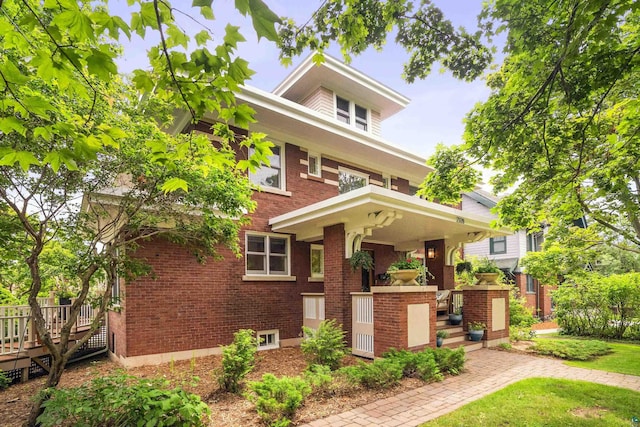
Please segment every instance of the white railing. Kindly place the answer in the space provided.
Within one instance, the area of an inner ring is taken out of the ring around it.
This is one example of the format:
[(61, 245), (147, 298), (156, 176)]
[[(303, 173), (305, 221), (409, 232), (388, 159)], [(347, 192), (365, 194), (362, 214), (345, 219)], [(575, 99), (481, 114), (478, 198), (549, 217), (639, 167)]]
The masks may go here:
[[(38, 340), (31, 314), (30, 306), (0, 306), (0, 355), (14, 354), (37, 345)], [(40, 306), (48, 330), (53, 340), (61, 336), (62, 327), (70, 317), (71, 305)], [(72, 334), (77, 332), (79, 328), (86, 329), (94, 319), (97, 311), (87, 304), (82, 306), (74, 326), (71, 331)]]
[(370, 293), (360, 293), (355, 292), (351, 293), (352, 299), (352, 354), (373, 359), (374, 351), (374, 322), (373, 295)]

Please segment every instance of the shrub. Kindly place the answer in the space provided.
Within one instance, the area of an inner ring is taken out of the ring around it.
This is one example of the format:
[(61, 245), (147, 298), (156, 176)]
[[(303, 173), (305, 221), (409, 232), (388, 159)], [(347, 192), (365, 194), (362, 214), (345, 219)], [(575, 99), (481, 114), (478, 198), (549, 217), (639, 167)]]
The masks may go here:
[(304, 374), (304, 378), (311, 387), (315, 390), (324, 390), (331, 382), (333, 378), (329, 367), (325, 365), (311, 365), (306, 369)]
[(531, 347), (534, 351), (540, 354), (547, 355), (569, 360), (590, 360), (598, 356), (611, 352), (611, 348), (604, 342), (595, 340), (546, 340), (538, 342)]
[(418, 378), (426, 382), (435, 381), (440, 381), (444, 378), (438, 367), (432, 349), (427, 349), (421, 352), (411, 352), (407, 350), (391, 350), (383, 355), (384, 358), (395, 362), (402, 366), (403, 376), (408, 377)]
[(38, 417), (38, 421), (43, 427), (54, 426), (121, 426), (125, 425), (166, 426), (206, 426), (204, 419), (209, 413), (209, 407), (197, 396), (178, 388), (168, 389), (168, 382), (160, 379), (142, 379), (120, 373), (114, 375), (95, 379), (89, 384), (74, 388), (56, 389), (48, 389), (44, 391), (50, 396), (43, 404), (44, 412)]
[(441, 348), (436, 348), (433, 352), (436, 364), (437, 364), (439, 371), (445, 374), (457, 375), (461, 373), (464, 367), (465, 361), (465, 351), (462, 346), (457, 349)]
[(322, 321), (317, 330), (303, 326), (305, 337), (301, 344), (301, 350), (310, 365), (316, 364), (329, 366), (331, 370), (337, 369), (340, 365), (341, 361), (347, 352), (345, 341), (345, 333), (342, 328), (334, 319)]
[(280, 427), (284, 427), (289, 425), (296, 411), (302, 403), (305, 397), (310, 393), (311, 389), (307, 382), (298, 377), (287, 377), (277, 378), (271, 374), (263, 374), (262, 381), (250, 382), (248, 387), (252, 392), (247, 394), (247, 398), (255, 404), (258, 414), (269, 426)]
[(509, 350), (512, 349), (512, 345), (509, 343), (502, 343), (498, 345), (498, 347), (505, 350)]
[(510, 291), (509, 308), (509, 321), (511, 326), (522, 327), (529, 327), (536, 323), (536, 320), (530, 310), (526, 306), (526, 297), (518, 298), (515, 288)]
[(531, 330), (529, 327), (509, 326), (509, 337), (512, 342), (528, 340), (534, 339), (536, 335), (535, 331)]
[(235, 393), (239, 391), (242, 379), (252, 370), (255, 362), (255, 354), (257, 350), (257, 342), (254, 331), (249, 329), (243, 329), (235, 333), (233, 343), (222, 348), (222, 367), (218, 374), (218, 382), (221, 388), (226, 391)]
[(370, 389), (383, 389), (392, 387), (398, 384), (403, 376), (403, 365), (396, 360), (384, 359), (378, 359), (371, 363), (361, 362), (357, 365), (343, 368), (339, 371), (346, 376), (349, 381), (359, 384)]
[(8, 387), (11, 383), (11, 379), (8, 377), (7, 376), (4, 371), (0, 370), (0, 390), (2, 390)]

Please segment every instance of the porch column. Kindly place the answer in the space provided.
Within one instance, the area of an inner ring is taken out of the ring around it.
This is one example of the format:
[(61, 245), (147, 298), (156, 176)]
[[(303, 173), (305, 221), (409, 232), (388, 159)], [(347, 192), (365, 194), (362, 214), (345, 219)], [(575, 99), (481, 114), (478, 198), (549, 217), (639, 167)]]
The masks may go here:
[(488, 326), (482, 339), (484, 347), (492, 347), (500, 344), (509, 342), (509, 289), (498, 285), (475, 285), (463, 287), (463, 326), (464, 330), (468, 331), (468, 324), (470, 321), (483, 322)]
[(374, 346), (374, 357), (379, 357), (385, 352), (392, 348), (419, 351), (427, 347), (436, 348), (436, 294), (437, 288), (433, 286), (372, 286), (373, 300)]
[(349, 260), (345, 258), (345, 233), (344, 224), (337, 224), (324, 228), (324, 279), (325, 313), (325, 319), (336, 319), (346, 332), (346, 339), (348, 343), (352, 343), (352, 315), (351, 292), (361, 292), (361, 271), (352, 272), (350, 267)]
[[(440, 289), (455, 289), (454, 270), (454, 266), (447, 266), (445, 262), (446, 258), (445, 249), (445, 243), (444, 239), (437, 240), (425, 241), (424, 245), (426, 265), (429, 271), (436, 278), (428, 280), (430, 285), (436, 285)], [(426, 258), (426, 255), (430, 247), (435, 249), (435, 258), (432, 259)]]

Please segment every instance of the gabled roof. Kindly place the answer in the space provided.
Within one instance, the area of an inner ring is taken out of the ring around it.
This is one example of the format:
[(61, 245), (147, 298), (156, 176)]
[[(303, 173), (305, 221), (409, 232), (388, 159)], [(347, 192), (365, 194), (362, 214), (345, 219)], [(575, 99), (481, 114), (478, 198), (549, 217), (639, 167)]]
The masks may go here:
[(410, 100), (401, 94), (351, 67), (330, 56), (325, 54), (324, 61), (321, 65), (316, 65), (313, 61), (313, 55), (309, 56), (280, 83), (272, 92), (273, 94), (299, 103), (320, 86), (325, 87), (355, 102), (379, 112), (383, 120), (400, 111), (406, 107)]

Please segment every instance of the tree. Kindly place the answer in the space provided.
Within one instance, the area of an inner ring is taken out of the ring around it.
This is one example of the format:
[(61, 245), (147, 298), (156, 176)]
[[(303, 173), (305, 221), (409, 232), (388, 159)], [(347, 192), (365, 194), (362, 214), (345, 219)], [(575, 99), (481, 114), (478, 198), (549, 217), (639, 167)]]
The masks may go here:
[[(516, 0), (497, 0), (488, 4), (483, 11), (484, 27), (489, 35), (506, 32), (505, 59), (500, 70), (490, 75), (487, 80), (492, 92), (488, 100), (475, 107), (467, 117), (464, 148), (475, 163), (496, 170), (497, 174), (492, 180), (496, 192), (514, 190), (501, 200), (497, 207), (501, 223), (517, 228), (536, 228), (544, 221), (556, 228), (573, 228), (575, 220), (587, 216), (591, 232), (588, 237), (640, 253), (640, 138), (640, 106), (638, 81), (640, 77), (640, 11), (636, 2), (627, 0), (601, 2), (572, 0), (560, 1), (538, 0), (524, 3)], [(467, 176), (463, 169), (453, 173), (451, 169), (443, 174)], [(430, 197), (438, 196), (437, 189), (431, 189)]]

